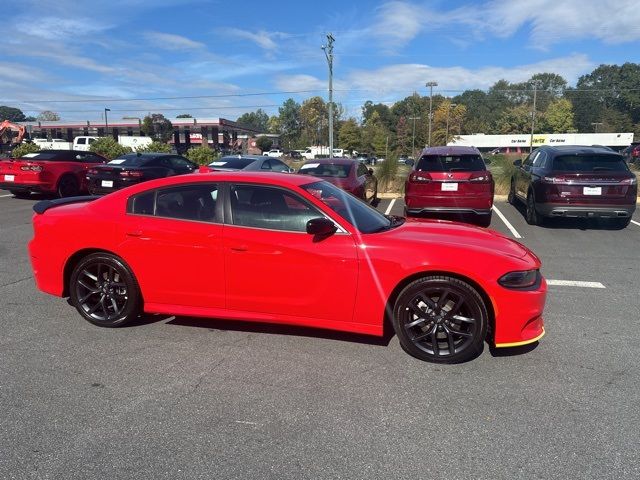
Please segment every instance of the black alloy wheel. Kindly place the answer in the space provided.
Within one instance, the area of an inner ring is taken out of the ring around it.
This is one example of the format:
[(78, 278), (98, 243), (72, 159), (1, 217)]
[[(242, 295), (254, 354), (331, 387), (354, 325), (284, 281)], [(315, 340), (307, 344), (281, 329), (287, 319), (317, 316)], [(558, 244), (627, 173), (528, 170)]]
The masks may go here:
[(508, 194), (507, 200), (509, 204), (514, 205), (515, 205), (516, 200), (515, 187), (515, 183), (513, 179), (512, 179), (510, 183), (510, 188)]
[(137, 317), (140, 309), (140, 297), (138, 285), (129, 268), (119, 259), (111, 254), (101, 253), (94, 253), (81, 260), (74, 269), (70, 279), (69, 291), (72, 304), (85, 319), (96, 325), (104, 327), (115, 327), (124, 325)]
[(57, 189), (57, 193), (59, 197), (70, 197), (75, 196), (79, 194), (79, 185), (77, 180), (74, 176), (68, 175), (64, 175), (59, 181)]
[(526, 209), (526, 222), (530, 225), (538, 225), (536, 226), (542, 225), (542, 216), (537, 212), (536, 208), (536, 204), (534, 196), (532, 192), (529, 192), (527, 196)]
[(472, 359), (481, 353), (487, 332), (488, 314), (484, 301), (475, 288), (460, 279), (446, 276), (428, 276), (417, 280), (405, 287), (398, 297), (394, 307), (393, 323), (394, 329), (404, 350), (418, 359), (436, 363), (458, 363)]

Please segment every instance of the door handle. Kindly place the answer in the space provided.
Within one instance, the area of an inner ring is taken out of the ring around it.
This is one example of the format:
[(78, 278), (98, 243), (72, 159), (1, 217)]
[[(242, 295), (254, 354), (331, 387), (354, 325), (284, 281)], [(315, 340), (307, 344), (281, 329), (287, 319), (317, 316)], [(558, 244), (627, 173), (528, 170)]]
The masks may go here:
[(232, 246), (231, 249), (233, 251), (240, 252), (244, 252), (248, 250), (248, 247), (245, 245), (238, 245), (236, 246)]
[(132, 231), (126, 232), (126, 235), (132, 237), (141, 237), (142, 235), (142, 231), (138, 230), (134, 230), (136, 231)]

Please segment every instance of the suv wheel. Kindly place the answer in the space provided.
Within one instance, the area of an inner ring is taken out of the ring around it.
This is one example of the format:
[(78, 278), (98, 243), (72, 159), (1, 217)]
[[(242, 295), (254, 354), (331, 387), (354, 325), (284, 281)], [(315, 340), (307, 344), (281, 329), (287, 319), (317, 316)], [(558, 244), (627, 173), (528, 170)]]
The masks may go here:
[(515, 205), (516, 201), (515, 187), (515, 183), (513, 179), (512, 179), (510, 183), (510, 187), (507, 199), (508, 201), (511, 205)]
[(528, 224), (540, 226), (543, 222), (543, 217), (537, 212), (536, 208), (536, 204), (534, 196), (532, 192), (529, 192), (527, 196), (526, 209), (526, 220)]

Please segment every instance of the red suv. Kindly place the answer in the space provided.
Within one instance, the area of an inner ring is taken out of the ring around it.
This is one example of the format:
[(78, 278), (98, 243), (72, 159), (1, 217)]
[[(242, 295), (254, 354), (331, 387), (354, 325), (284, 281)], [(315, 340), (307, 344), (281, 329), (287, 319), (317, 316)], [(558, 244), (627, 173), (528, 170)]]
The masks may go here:
[(480, 153), (475, 147), (439, 147), (425, 148), (405, 183), (405, 212), (407, 216), (426, 213), (473, 214), (480, 225), (486, 226), (490, 225), (493, 202), (494, 181)]
[(302, 165), (297, 173), (311, 175), (325, 180), (367, 202), (375, 204), (377, 200), (377, 179), (373, 174), (373, 170), (366, 167), (361, 161), (345, 158), (331, 158), (327, 159), (318, 159), (309, 161)]
[(60, 197), (68, 197), (87, 192), (86, 172), (90, 167), (105, 163), (107, 159), (93, 152), (66, 150), (44, 150), (39, 152), (27, 154), (19, 158), (0, 161), (0, 189), (7, 189), (17, 197), (26, 197), (32, 192), (54, 194)]
[(517, 160), (513, 163), (517, 169), (511, 181), (509, 200), (512, 205), (518, 199), (526, 204), (526, 219), (529, 224), (541, 225), (546, 217), (605, 217), (611, 219), (623, 228), (629, 224), (636, 207), (637, 189), (637, 180), (626, 164), (622, 156), (604, 147), (570, 146), (544, 146), (535, 150), (524, 162)]

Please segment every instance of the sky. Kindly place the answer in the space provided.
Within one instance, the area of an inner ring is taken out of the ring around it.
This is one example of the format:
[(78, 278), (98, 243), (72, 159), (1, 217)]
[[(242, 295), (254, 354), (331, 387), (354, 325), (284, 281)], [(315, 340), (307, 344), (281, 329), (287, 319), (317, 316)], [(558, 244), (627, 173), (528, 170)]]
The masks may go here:
[(365, 100), (390, 104), (416, 92), (427, 96), (426, 81), (437, 81), (434, 92), (451, 97), (467, 89), (487, 89), (498, 80), (523, 81), (535, 73), (550, 72), (562, 75), (571, 85), (600, 64), (640, 63), (640, 11), (635, 0), (571, 0), (403, 1), (325, 0), (321, 2), (250, 1), (120, 0), (82, 2), (67, 0), (22, 0), (3, 10), (3, 41), (0, 45), (0, 105), (14, 106), (33, 116), (46, 109), (58, 112), (63, 120), (98, 120), (109, 107), (109, 118), (142, 117), (151, 112), (171, 117), (187, 112), (197, 118), (236, 118), (243, 113), (261, 108), (272, 116), (287, 97), (299, 102), (316, 94), (328, 99), (328, 66), (322, 46), (329, 32), (334, 35), (334, 99), (343, 104), (347, 115), (358, 117)]

